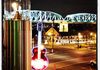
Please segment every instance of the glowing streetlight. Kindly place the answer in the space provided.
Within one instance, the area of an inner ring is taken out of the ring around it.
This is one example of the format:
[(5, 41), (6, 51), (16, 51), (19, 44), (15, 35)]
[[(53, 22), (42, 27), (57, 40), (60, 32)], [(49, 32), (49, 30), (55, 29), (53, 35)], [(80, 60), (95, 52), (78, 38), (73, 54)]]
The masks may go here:
[(93, 34), (91, 31), (90, 35), (92, 36)]
[(81, 48), (80, 44), (79, 43), (80, 39), (82, 39), (82, 34), (80, 33), (78, 33), (78, 47)]
[(96, 39), (96, 35), (95, 33), (95, 37)]
[(81, 39), (82, 38), (82, 34), (80, 33), (78, 33), (78, 38)]
[(18, 10), (18, 6), (19, 6), (18, 2), (13, 2), (12, 5), (13, 10), (16, 11)]
[(95, 37), (95, 44), (96, 42), (96, 34), (94, 35)]
[(93, 40), (92, 39), (93, 34), (94, 33), (90, 32), (90, 44), (91, 44)]

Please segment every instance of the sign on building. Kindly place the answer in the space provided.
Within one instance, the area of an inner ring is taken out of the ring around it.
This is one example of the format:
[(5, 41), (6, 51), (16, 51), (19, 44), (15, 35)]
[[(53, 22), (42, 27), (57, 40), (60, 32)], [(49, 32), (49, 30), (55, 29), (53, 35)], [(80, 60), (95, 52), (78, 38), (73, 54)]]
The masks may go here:
[(59, 32), (68, 32), (68, 24), (64, 22), (62, 23), (61, 23), (59, 28)]

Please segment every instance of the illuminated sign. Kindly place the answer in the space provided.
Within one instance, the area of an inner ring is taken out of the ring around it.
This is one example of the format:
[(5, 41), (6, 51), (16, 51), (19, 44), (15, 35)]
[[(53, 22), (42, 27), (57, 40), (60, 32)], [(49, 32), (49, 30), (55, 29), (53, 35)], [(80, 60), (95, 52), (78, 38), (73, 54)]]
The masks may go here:
[(60, 32), (68, 32), (68, 23), (63, 22), (60, 24), (59, 31)]
[(43, 27), (43, 23), (39, 22), (41, 23), (37, 23), (37, 29), (38, 31), (42, 31)]

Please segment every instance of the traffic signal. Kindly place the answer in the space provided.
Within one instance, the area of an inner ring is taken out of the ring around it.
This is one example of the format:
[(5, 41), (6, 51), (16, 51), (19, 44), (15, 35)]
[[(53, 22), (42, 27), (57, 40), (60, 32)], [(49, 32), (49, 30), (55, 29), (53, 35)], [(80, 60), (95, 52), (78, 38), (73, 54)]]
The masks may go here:
[(43, 27), (43, 23), (39, 22), (38, 24), (37, 22), (37, 29), (38, 31), (42, 31)]

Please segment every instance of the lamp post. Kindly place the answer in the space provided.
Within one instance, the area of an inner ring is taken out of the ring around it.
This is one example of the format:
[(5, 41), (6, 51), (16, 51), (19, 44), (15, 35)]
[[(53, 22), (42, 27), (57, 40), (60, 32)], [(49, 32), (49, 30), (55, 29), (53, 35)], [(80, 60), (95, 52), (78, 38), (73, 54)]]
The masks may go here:
[(14, 70), (30, 70), (31, 68), (31, 51), (30, 47), (32, 46), (31, 43), (31, 30), (32, 32), (31, 27), (31, 23), (29, 18), (28, 20), (28, 18), (23, 21), (25, 22), (22, 21), (22, 17), (20, 13), (19, 12), (19, 3), (18, 2), (14, 2), (12, 3), (12, 7), (14, 11), (15, 13), (16, 11), (14, 18), (13, 17), (14, 23), (13, 25), (14, 29), (13, 27), (14, 31), (14, 54), (13, 52), (14, 56), (13, 54), (14, 57), (13, 62), (14, 66), (13, 64)]
[[(21, 58), (20, 57), (21, 57), (21, 53), (20, 52), (21, 49), (20, 48), (21, 47), (21, 30), (20, 29), (21, 28), (21, 25), (20, 24), (22, 23), (20, 21), (21, 21), (21, 16), (17, 10), (18, 9), (18, 2), (14, 2), (11, 4), (13, 9), (16, 12), (12, 21), (13, 21), (13, 23), (12, 22), (10, 23), (10, 27), (12, 28), (12, 31), (10, 32), (10, 35), (11, 35), (11, 39), (13, 42), (11, 42), (12, 45), (10, 45), (10, 47), (13, 46), (13, 49), (10, 50), (11, 53), (10, 53), (10, 67), (11, 67), (11, 69), (14, 69), (17, 70), (17, 69), (20, 69), (21, 66)], [(18, 29), (19, 29), (19, 32)], [(20, 17), (19, 17), (20, 16)], [(10, 37), (9, 38), (10, 38)], [(20, 50), (19, 50), (20, 49)]]
[(81, 48), (80, 44), (80, 40), (82, 37), (81, 33), (78, 33), (78, 48)]
[[(55, 52), (54, 51), (53, 47), (54, 49), (54, 28), (53, 30), (52, 33), (53, 31), (51, 39), (52, 43), (52, 46), (51, 53)], [(54, 20), (53, 18), (52, 29), (54, 26)]]
[(12, 5), (13, 10), (16, 11), (18, 10), (18, 6), (19, 6), (18, 2), (13, 2)]
[(91, 31), (90, 35), (90, 44), (93, 42), (91, 42), (93, 39), (92, 40), (93, 33)]

